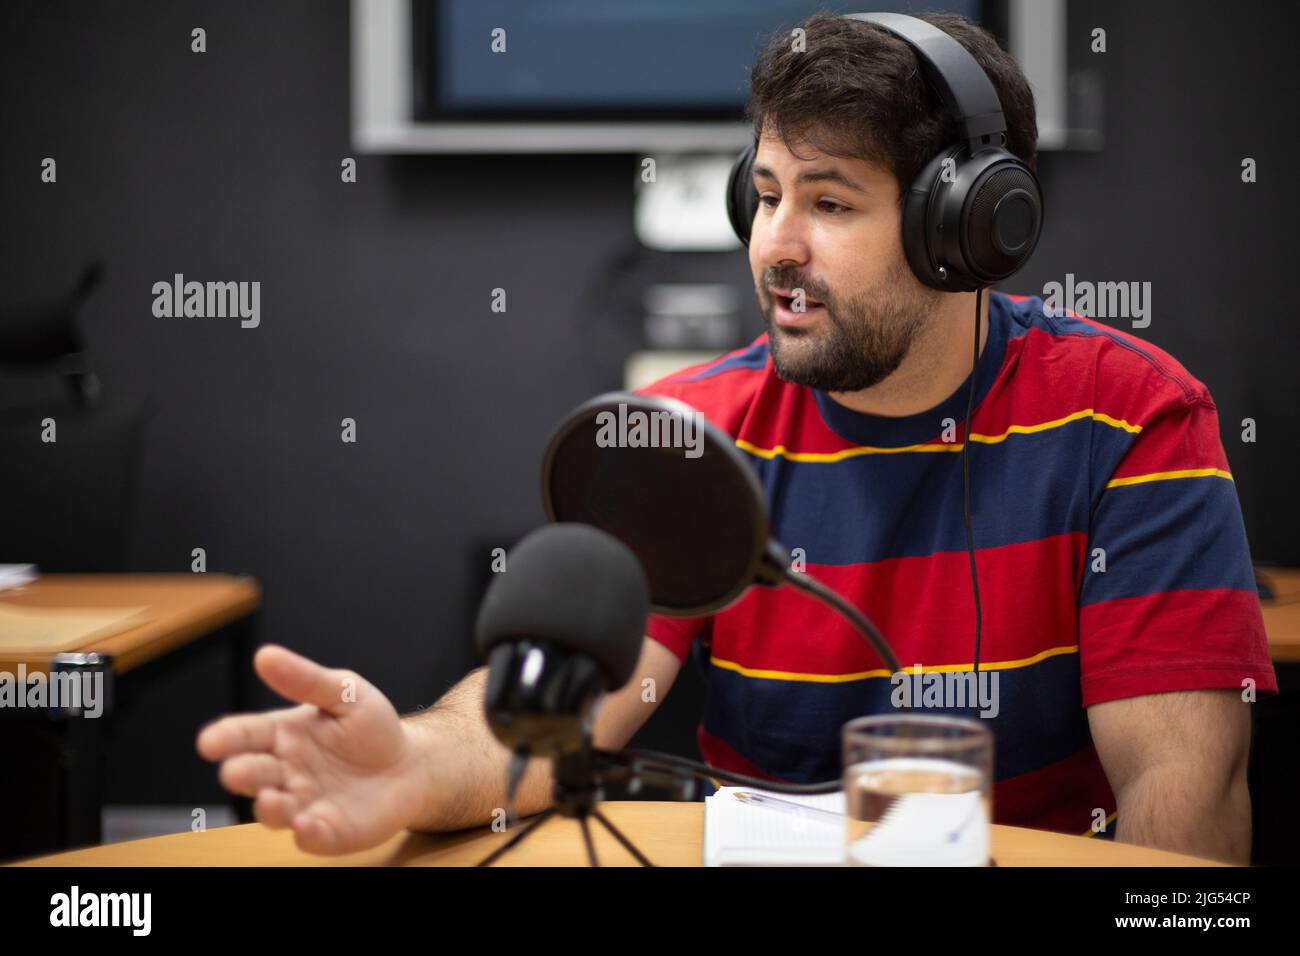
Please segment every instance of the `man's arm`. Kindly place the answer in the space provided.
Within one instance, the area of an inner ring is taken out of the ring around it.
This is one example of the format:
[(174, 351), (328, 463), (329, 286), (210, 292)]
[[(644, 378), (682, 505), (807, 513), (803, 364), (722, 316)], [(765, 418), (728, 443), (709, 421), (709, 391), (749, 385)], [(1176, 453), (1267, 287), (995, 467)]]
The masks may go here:
[[(420, 772), (425, 782), (425, 803), (411, 829), (426, 831), (455, 830), (489, 823), (496, 808), (504, 807), (506, 770), (512, 754), (492, 735), (484, 716), (484, 695), (487, 667), (480, 667), (464, 678), (431, 707), (402, 721), (421, 751)], [(605, 697), (596, 715), (593, 730), (593, 745), (603, 749), (622, 749), (670, 690), (682, 663), (661, 643), (646, 637), (634, 675), (622, 689)], [(536, 813), (552, 803), (552, 778), (549, 759), (532, 758), (516, 792), (515, 809), (521, 815)], [(654, 680), (655, 694), (644, 695), (642, 684), (647, 677)]]
[(1251, 845), (1251, 815), (1246, 773), (1251, 733), (1250, 704), (1243, 701), (1240, 692), (1228, 690), (1194, 690), (1144, 695), (1099, 703), (1088, 708), (1088, 718), (1095, 746), (1117, 800), (1117, 840), (1229, 862), (1248, 864)]

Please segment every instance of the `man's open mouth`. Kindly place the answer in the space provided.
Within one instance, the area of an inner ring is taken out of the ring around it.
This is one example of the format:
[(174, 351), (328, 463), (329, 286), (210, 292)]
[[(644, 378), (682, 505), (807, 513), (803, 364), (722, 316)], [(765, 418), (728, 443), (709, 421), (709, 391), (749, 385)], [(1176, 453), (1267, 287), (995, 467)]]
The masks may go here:
[(824, 306), (822, 302), (804, 294), (801, 303), (794, 294), (780, 290), (770, 289), (776, 304), (791, 312), (808, 311)]

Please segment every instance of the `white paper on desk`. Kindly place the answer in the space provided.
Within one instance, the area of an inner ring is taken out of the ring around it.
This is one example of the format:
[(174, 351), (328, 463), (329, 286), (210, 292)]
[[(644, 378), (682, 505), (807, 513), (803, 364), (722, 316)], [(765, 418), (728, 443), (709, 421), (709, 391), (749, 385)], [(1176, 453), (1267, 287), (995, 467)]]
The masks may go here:
[(0, 590), (4, 590), (21, 587), (36, 580), (38, 576), (36, 564), (26, 563), (28, 564), (0, 564)]
[(985, 866), (989, 857), (990, 828), (984, 801), (979, 791), (963, 793), (911, 792), (898, 796), (875, 826), (859, 837), (847, 849), (848, 856), (856, 863), (877, 866)]
[(842, 814), (846, 805), (843, 792), (810, 796), (779, 794), (747, 787), (723, 787), (705, 800), (704, 866), (747, 865), (842, 865), (844, 856), (844, 825), (842, 820), (827, 819), (818, 814), (802, 815), (743, 802), (732, 795), (738, 790), (767, 794), (781, 800)]

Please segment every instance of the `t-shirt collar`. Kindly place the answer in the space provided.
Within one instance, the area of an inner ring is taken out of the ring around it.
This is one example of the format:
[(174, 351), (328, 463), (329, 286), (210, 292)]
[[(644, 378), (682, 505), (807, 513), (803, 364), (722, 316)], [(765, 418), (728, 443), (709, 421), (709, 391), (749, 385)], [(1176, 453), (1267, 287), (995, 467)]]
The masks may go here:
[[(838, 435), (857, 444), (892, 447), (921, 443), (935, 439), (943, 430), (943, 419), (950, 418), (959, 424), (964, 420), (970, 385), (970, 375), (945, 401), (930, 409), (910, 416), (892, 417), (861, 413), (842, 406), (821, 389), (811, 389), (823, 420)], [(1009, 300), (995, 290), (990, 295), (987, 319), (989, 330), (978, 366), (978, 389), (974, 400), (977, 408), (991, 387), (1003, 363), (1008, 338)]]

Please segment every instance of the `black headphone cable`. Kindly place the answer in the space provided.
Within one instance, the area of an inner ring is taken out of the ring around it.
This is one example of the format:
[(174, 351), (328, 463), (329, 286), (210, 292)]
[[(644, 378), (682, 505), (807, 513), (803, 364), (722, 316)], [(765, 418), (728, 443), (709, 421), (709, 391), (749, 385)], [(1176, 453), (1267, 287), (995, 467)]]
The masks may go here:
[(965, 431), (962, 450), (963, 512), (966, 541), (972, 581), (975, 615), (975, 643), (973, 672), (978, 674), (981, 647), (982, 615), (971, 518), (970, 493), (969, 450), (971, 441), (973, 406), (977, 385), (977, 375), (980, 351), (981, 316), (983, 290), (976, 290), (973, 360), (966, 415)]

